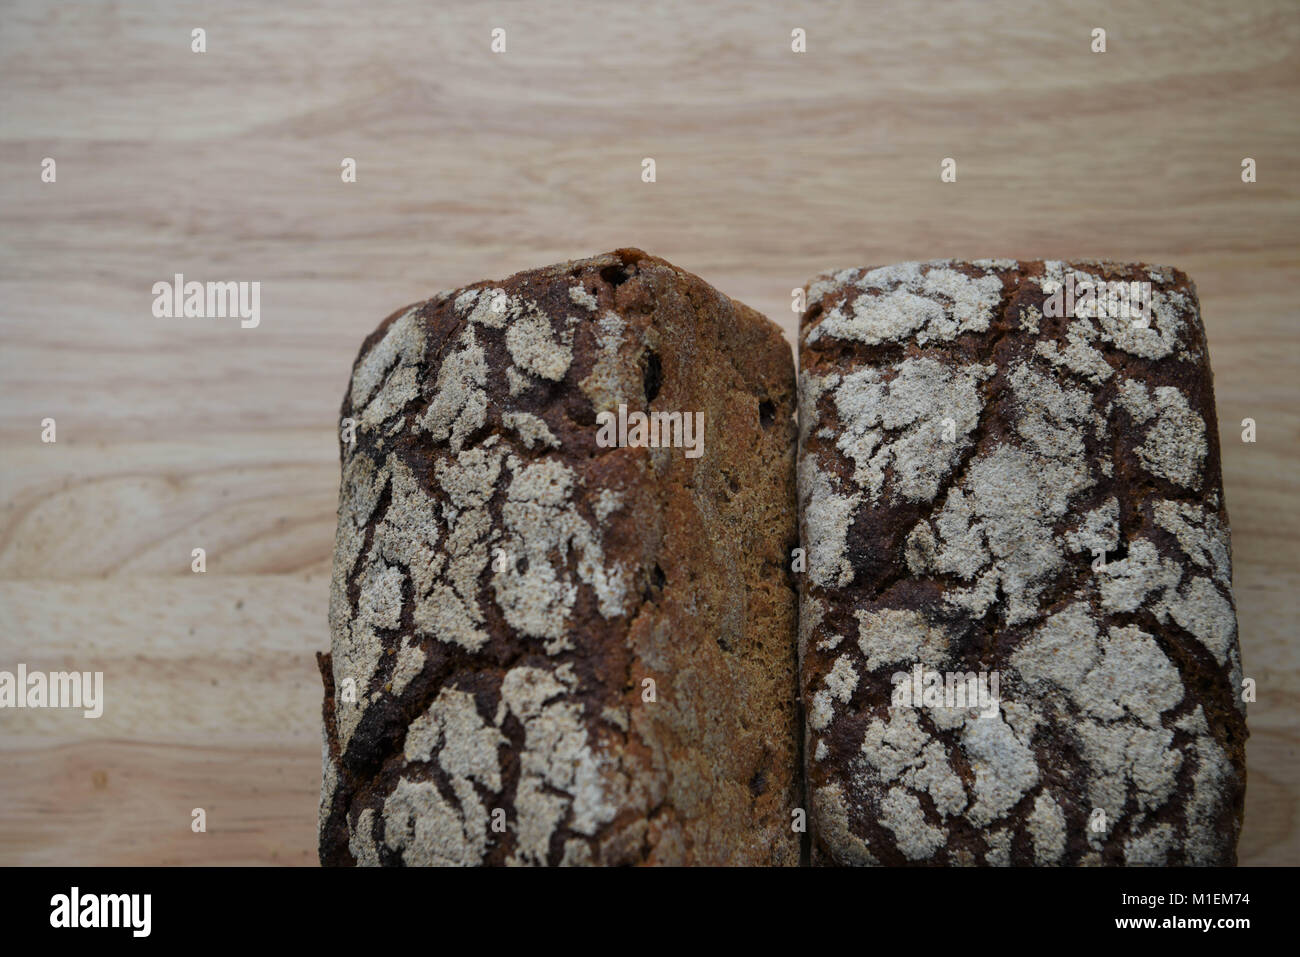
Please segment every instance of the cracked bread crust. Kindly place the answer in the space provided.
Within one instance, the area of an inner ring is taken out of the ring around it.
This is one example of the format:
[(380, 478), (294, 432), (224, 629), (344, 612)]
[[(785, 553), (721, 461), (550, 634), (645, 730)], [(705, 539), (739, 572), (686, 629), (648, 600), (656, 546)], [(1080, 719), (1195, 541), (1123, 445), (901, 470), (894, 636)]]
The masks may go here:
[[(986, 261), (917, 263), (827, 273), (810, 283), (800, 329), (799, 523), (809, 568), (800, 581), (800, 652), (814, 864), (1232, 864), (1244, 805), (1246, 728), (1211, 372), (1195, 288), (1178, 270), (1138, 264)], [(949, 706), (892, 707), (895, 674), (997, 672), (1001, 705), (990, 718)], [(1085, 300), (1072, 318), (1052, 318), (1045, 302), (1072, 276), (1075, 282), (1150, 282), (1153, 312), (1145, 326)]]
[[(794, 370), (788, 347), (773, 323), (663, 260), (625, 249), (448, 292), (389, 316), (362, 346), (341, 413), (356, 424), (355, 443), (341, 443), (342, 479), (330, 606), (331, 654), (319, 656), (325, 685), (319, 855), (323, 864), (794, 864), (800, 852), (789, 822), (799, 788), (794, 588), (785, 560), (794, 542)], [(630, 409), (704, 413), (704, 454), (688, 460), (681, 448), (599, 448), (596, 415), (622, 404)], [(642, 701), (646, 678), (655, 680), (656, 701)]]

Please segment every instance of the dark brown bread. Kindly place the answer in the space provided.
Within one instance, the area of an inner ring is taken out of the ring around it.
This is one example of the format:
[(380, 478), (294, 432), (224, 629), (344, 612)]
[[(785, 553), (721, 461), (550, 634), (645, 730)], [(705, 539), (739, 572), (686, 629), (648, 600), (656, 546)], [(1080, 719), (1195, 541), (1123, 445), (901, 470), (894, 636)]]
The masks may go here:
[[(665, 261), (626, 249), (449, 292), (390, 316), (363, 344), (341, 414), (355, 423), (355, 442), (343, 441), (340, 506), (330, 613), (333, 654), (320, 657), (326, 689), (319, 856), (324, 864), (798, 864), (798, 838), (789, 825), (799, 786), (794, 586), (785, 565), (794, 541), (794, 371), (789, 349), (774, 324)], [(599, 447), (597, 414), (642, 410), (704, 414), (703, 455), (688, 458), (686, 448)]]
[[(1181, 272), (1141, 264), (992, 261), (917, 263), (823, 275), (810, 284), (800, 334), (800, 516), (809, 569), (801, 578), (801, 681), (808, 717), (806, 752), (815, 864), (1233, 864), (1243, 808), (1245, 719), (1211, 373), (1195, 288)], [(1119, 300), (1086, 299), (1084, 283), (1151, 283), (1151, 313), (1122, 315)], [(991, 692), (994, 673), (1000, 684), (981, 718), (952, 696), (926, 698), (937, 676)], [(1055, 315), (1070, 283), (1081, 300), (1073, 317)]]

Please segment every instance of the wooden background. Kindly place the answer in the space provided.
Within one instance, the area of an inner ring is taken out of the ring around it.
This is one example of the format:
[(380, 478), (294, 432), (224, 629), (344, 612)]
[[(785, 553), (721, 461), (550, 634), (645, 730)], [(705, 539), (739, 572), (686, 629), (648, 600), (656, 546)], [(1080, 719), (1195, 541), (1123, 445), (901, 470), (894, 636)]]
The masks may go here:
[[(626, 5), (573, 0), (555, 4), (3, 3), (0, 30), (0, 668), (103, 670), (108, 705), (97, 722), (68, 711), (0, 711), (0, 863), (314, 863), (321, 690), (312, 655), (327, 646), (326, 608), (337, 491), (336, 415), (357, 345), (385, 314), (440, 289), (631, 244), (672, 260), (793, 329), (789, 291), (825, 268), (937, 257), (1104, 257), (1176, 264), (1198, 282), (1215, 366), (1245, 670), (1260, 686), (1250, 711), (1249, 780), (1242, 863), (1299, 863), (1300, 648), (1297, 644), (1297, 290), (1300, 279), (1299, 7), (1293, 2), (767, 4), (675, 2)], [(179, 271), (191, 279), (261, 281), (263, 322), (153, 319), (151, 285)], [(1089, 52), (1092, 27), (1108, 29), (1108, 53)], [(191, 548), (207, 548), (207, 574), (190, 573)], [(957, 159), (958, 182), (939, 183), (941, 158)], [(40, 443), (40, 419), (57, 419), (57, 444)], [(494, 26), (507, 28), (507, 53), (488, 52)], [(342, 157), (358, 160), (359, 182), (340, 182)], [(791, 28), (807, 30), (808, 53), (790, 53)], [(190, 53), (191, 28), (207, 29), (207, 53)], [(190, 833), (193, 807), (207, 809), (208, 833)], [(1241, 443), (1242, 418), (1258, 421), (1258, 444)], [(1244, 156), (1258, 161), (1258, 183), (1240, 182)], [(658, 182), (639, 181), (644, 156), (657, 159)], [(57, 159), (57, 183), (39, 181), (44, 156)]]

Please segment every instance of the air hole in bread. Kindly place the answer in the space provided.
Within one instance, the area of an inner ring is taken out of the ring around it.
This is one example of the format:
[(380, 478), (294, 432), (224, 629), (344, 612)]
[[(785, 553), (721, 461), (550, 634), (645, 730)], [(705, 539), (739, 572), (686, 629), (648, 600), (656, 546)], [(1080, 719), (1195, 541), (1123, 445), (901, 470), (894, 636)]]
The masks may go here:
[(627, 281), (630, 276), (627, 270), (621, 265), (612, 265), (600, 269), (600, 277), (611, 286), (616, 287)]
[(662, 366), (660, 358), (656, 352), (649, 351), (646, 359), (643, 383), (647, 403), (653, 402), (659, 393), (662, 385)]

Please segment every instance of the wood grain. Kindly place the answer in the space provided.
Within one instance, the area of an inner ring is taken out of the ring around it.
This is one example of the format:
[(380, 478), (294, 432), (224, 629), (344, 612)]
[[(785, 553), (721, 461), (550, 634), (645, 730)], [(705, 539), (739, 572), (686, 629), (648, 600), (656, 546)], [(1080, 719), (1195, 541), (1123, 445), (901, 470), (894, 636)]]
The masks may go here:
[[(1298, 388), (1295, 303), (1299, 280), (1300, 8), (1291, 2), (975, 3), (843, 3), (758, 11), (746, 3), (616, 5), (580, 0), (555, 4), (4, 3), (0, 48), (0, 668), (104, 670), (108, 705), (99, 721), (62, 711), (0, 711), (0, 863), (314, 863), (320, 689), (311, 653), (327, 646), (326, 603), (338, 475), (334, 420), (359, 341), (391, 310), (445, 288), (630, 244), (671, 259), (793, 330), (790, 291), (824, 268), (947, 256), (1100, 257), (1176, 264), (1197, 280), (1214, 361), (1245, 670), (1260, 686), (1250, 711), (1249, 780), (1242, 863), (1300, 864), (1300, 646), (1296, 645)], [(261, 281), (263, 322), (153, 319), (151, 285), (179, 271), (191, 279)], [(1108, 29), (1108, 53), (1088, 52), (1092, 27)], [(191, 548), (207, 548), (207, 574), (190, 573)], [(191, 28), (207, 29), (208, 53), (190, 53)], [(340, 182), (342, 157), (357, 158), (358, 183)], [(39, 442), (43, 417), (58, 420), (58, 443)], [(958, 182), (939, 182), (941, 158), (957, 159)], [(494, 26), (507, 28), (507, 53), (488, 51)], [(192, 808), (207, 809), (208, 833), (190, 833)], [(808, 53), (789, 52), (794, 26), (808, 31)], [(640, 182), (642, 157), (657, 159), (657, 183)], [(1257, 160), (1258, 183), (1241, 183), (1240, 161)], [(45, 156), (57, 159), (57, 183), (39, 180)], [(1258, 422), (1258, 443), (1240, 441), (1244, 417)]]

